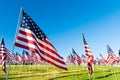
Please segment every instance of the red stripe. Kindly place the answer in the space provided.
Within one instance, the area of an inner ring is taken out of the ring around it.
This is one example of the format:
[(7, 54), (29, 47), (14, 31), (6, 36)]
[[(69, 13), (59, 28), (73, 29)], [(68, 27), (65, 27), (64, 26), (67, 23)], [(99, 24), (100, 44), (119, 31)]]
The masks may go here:
[(26, 39), (22, 37), (18, 36), (17, 39), (18, 40), (28, 43), (35, 45), (37, 45), (34, 41), (27, 39)]
[(89, 62), (88, 65), (89, 74), (92, 74), (93, 72), (92, 62)]
[(15, 45), (19, 47), (24, 48), (28, 50), (30, 50), (34, 52), (37, 52), (37, 50), (33, 48), (29, 47), (19, 43), (15, 42)]
[(84, 51), (88, 53), (89, 51), (91, 54), (91, 51), (87, 50)]
[(86, 45), (83, 47), (89, 49), (89, 46)]

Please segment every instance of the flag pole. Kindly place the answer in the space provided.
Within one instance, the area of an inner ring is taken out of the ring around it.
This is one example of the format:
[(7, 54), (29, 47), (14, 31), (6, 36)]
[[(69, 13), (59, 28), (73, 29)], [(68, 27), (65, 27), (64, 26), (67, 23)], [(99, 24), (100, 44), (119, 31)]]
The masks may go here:
[[(19, 17), (17, 24), (17, 26), (15, 36), (13, 44), (15, 42), (17, 33), (18, 33), (18, 30), (20, 25), (22, 13), (22, 8), (21, 6)], [(10, 66), (12, 61), (12, 57), (10, 57), (10, 60), (8, 69), (6, 77), (6, 80), (8, 80), (8, 76), (10, 71)], [(14, 44), (12, 48), (12, 54), (14, 51), (14, 46), (15, 48)]]

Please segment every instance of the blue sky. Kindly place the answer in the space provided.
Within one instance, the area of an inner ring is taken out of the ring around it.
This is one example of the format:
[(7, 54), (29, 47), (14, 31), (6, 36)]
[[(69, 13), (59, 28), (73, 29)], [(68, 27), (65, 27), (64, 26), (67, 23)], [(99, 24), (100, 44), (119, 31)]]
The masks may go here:
[[(120, 48), (120, 1), (114, 0), (87, 0), (28, 0), (1, 0), (0, 3), (0, 12), (1, 10), (0, 17), (0, 37), (4, 36), (5, 40), (6, 47), (10, 50), (12, 50), (14, 38), (15, 36), (18, 19), (21, 6), (22, 8), (23, 6), (24, 11), (28, 13), (32, 18), (46, 34), (50, 40), (56, 48), (59, 54), (65, 58), (67, 57), (72, 50), (72, 47), (81, 57), (81, 54), (85, 54), (84, 47), (82, 39), (81, 32), (83, 32), (85, 36), (86, 40), (92, 51), (95, 57), (99, 57), (99, 53), (103, 54), (105, 57), (107, 56), (106, 45), (109, 44), (111, 48), (112, 48), (116, 55), (118, 55), (118, 51)], [(22, 49), (15, 47), (14, 52), (18, 51), (18, 49), (21, 53)]]

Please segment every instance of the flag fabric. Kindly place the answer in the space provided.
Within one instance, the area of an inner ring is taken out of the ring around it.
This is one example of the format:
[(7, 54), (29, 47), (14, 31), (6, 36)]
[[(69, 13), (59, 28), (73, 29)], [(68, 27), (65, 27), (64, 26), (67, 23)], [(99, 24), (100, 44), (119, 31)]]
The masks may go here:
[(58, 54), (56, 50), (47, 37), (44, 33), (32, 19), (29, 15), (22, 10), (21, 12), (23, 13), (21, 15), (20, 26), (18, 30), (18, 34), (16, 38), (15, 45), (16, 46), (26, 49), (30, 50), (39, 54), (39, 56), (45, 60), (47, 62), (57, 67), (62, 69), (67, 70), (67, 67), (65, 63), (63, 58)]
[(89, 72), (89, 74), (91, 74), (93, 73), (93, 64), (92, 66), (94, 59), (94, 57), (90, 48), (87, 43), (83, 34), (84, 33), (82, 33), (84, 45), (85, 50), (87, 59), (87, 63)]
[(75, 65), (80, 65), (82, 61), (80, 57), (76, 52), (74, 49), (72, 49), (73, 57)]
[(75, 65), (73, 55), (70, 53), (70, 61), (73, 65), (74, 63)]
[(26, 50), (23, 50), (22, 55), (23, 63), (30, 63), (31, 56), (30, 55)]
[(44, 62), (41, 58), (37, 53), (31, 51), (30, 55), (31, 57), (31, 62), (35, 64), (39, 63)]
[(73, 64), (75, 64), (74, 61), (73, 55), (70, 53), (67, 58), (66, 63)]
[(15, 58), (15, 57), (13, 53), (9, 50), (6, 48), (5, 47), (6, 57), (6, 61), (9, 63), (13, 62), (14, 64)]
[(4, 38), (2, 38), (0, 49), (0, 54), (4, 54), (2, 56), (2, 69), (4, 72), (5, 74), (6, 72), (6, 54), (5, 47)]
[(16, 54), (15, 59), (17, 64), (20, 64), (22, 61), (22, 57), (21, 56), (17, 51)]
[(39, 55), (35, 53), (34, 58), (33, 56), (34, 61), (36, 64), (41, 62), (41, 59)]
[(66, 63), (71, 63), (70, 60), (71, 57), (70, 56), (69, 54), (66, 60)]
[(118, 57), (114, 54), (113, 50), (111, 49), (109, 45), (107, 45), (107, 51), (108, 55), (106, 61), (107, 64), (117, 64), (119, 61)]
[(99, 53), (100, 57), (99, 61), (101, 65), (102, 64), (105, 65), (106, 63), (105, 58), (101, 55), (103, 54)]
[(86, 61), (86, 57), (83, 53), (81, 57), (82, 59), (82, 63), (86, 64), (87, 60)]

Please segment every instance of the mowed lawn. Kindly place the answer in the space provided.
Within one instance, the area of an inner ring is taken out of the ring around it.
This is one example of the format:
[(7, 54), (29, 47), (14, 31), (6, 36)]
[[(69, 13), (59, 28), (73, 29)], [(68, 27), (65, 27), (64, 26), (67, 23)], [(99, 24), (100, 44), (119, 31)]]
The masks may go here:
[[(120, 67), (118, 66), (94, 66), (94, 73), (92, 75), (88, 75), (88, 71), (86, 66), (68, 66), (68, 71), (62, 70), (55, 67), (51, 65), (11, 65), (10, 70), (9, 77), (8, 75), (8, 80), (120, 80)], [(1, 68), (1, 65), (0, 67), (0, 80), (4, 80), (6, 79), (6, 75), (4, 73)], [(7, 68), (8, 70), (8, 65)]]

